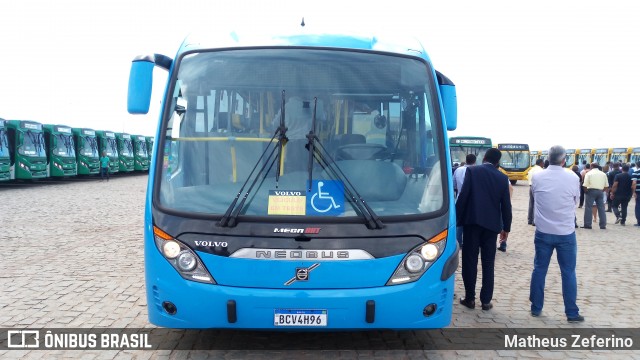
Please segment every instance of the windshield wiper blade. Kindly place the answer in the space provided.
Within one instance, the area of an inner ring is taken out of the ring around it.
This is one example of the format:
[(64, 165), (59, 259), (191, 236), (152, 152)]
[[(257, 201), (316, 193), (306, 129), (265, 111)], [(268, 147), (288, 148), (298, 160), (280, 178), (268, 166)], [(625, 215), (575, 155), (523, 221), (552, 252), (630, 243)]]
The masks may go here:
[[(282, 97), (280, 126), (275, 131), (268, 144), (259, 158), (234, 199), (217, 225), (221, 227), (234, 227), (237, 223), (237, 218), (253, 188), (269, 163), (271, 161), (269, 167), (265, 173), (263, 179), (267, 176), (276, 160), (278, 163), (276, 177), (276, 188), (279, 177), (282, 154), (282, 142), (287, 142), (286, 133), (286, 129), (284, 121), (284, 111), (285, 105), (284, 103), (285, 93), (283, 89)], [(242, 195), (245, 188), (252, 178), (255, 171), (262, 162), (262, 166), (256, 174), (252, 183), (244, 194), (243, 198), (237, 206), (238, 201)], [(276, 147), (273, 148), (263, 163), (262, 160), (268, 152), (277, 136), (278, 140)], [(279, 151), (277, 157), (272, 160), (277, 148)]]
[(286, 136), (287, 128), (285, 125), (285, 92), (283, 89), (282, 93), (280, 117), (280, 124), (276, 132), (278, 135), (278, 147), (277, 166), (275, 178), (276, 184), (275, 182), (276, 190), (278, 187), (278, 183), (281, 170), (282, 162), (281, 164), (282, 159), (283, 147), (287, 143), (288, 139)]
[(317, 97), (314, 97), (314, 106), (312, 116), (312, 122), (311, 129), (306, 136), (308, 140), (306, 147), (309, 152), (308, 162), (307, 166), (308, 174), (308, 192), (312, 191), (312, 182), (313, 178), (312, 174), (313, 170), (313, 163), (315, 148), (315, 143), (316, 137), (315, 133), (316, 121)]

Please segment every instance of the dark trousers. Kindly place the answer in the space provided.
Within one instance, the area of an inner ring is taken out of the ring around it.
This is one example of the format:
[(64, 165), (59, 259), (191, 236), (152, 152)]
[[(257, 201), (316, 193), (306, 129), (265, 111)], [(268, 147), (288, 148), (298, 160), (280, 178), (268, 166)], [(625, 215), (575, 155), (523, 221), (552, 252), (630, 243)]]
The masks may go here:
[(627, 214), (627, 210), (628, 204), (630, 200), (628, 197), (622, 198), (615, 197), (613, 200), (613, 211), (616, 217), (621, 219), (621, 223), (625, 225)]
[(533, 224), (534, 222), (534, 199), (531, 187), (530, 186), (529, 195), (528, 215), (528, 224)]
[(100, 170), (101, 178), (103, 181), (106, 175), (107, 180), (109, 180), (109, 168), (102, 168), (101, 166)]
[(583, 207), (585, 194), (584, 192), (584, 188), (581, 182), (580, 190), (580, 194), (579, 207)]
[(635, 214), (636, 220), (638, 225), (640, 225), (640, 193), (636, 192), (637, 196), (636, 194)]
[(465, 298), (469, 300), (475, 300), (475, 291), (477, 276), (478, 255), (481, 254), (482, 272), (482, 285), (480, 293), (480, 299), (483, 304), (488, 304), (492, 298), (494, 286), (494, 267), (496, 251), (496, 243), (498, 234), (487, 229), (476, 225), (464, 225), (464, 239), (462, 249), (462, 274), (465, 290)]

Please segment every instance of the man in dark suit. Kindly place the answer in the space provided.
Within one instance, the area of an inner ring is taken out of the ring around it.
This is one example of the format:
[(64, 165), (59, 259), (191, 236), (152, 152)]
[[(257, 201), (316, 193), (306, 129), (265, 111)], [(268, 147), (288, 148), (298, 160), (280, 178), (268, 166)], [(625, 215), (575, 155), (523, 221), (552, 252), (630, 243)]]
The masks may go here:
[(497, 169), (502, 153), (493, 147), (486, 152), (481, 166), (469, 167), (466, 172), (465, 179), (456, 203), (457, 226), (463, 226), (462, 267), (462, 276), (465, 288), (465, 298), (460, 300), (461, 304), (471, 309), (475, 308), (475, 288), (477, 277), (477, 271), (478, 255), (481, 254), (482, 270), (482, 285), (480, 296), (483, 310), (490, 310), (493, 306), (491, 302), (494, 284), (494, 266), (496, 251), (496, 241), (499, 234), (501, 240), (506, 240), (510, 231), (512, 219), (512, 210), (509, 192), (509, 179)]

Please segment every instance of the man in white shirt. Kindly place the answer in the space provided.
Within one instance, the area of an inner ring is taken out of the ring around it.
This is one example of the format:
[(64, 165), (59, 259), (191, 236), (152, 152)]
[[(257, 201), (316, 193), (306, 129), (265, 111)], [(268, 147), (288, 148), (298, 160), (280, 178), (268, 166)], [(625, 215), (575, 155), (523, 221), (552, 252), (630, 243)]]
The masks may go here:
[(535, 213), (534, 217), (536, 226), (534, 241), (535, 246), (534, 269), (532, 275), (530, 287), (531, 315), (535, 317), (539, 316), (543, 308), (545, 280), (553, 250), (557, 251), (557, 259), (561, 273), (562, 285), (565, 313), (569, 322), (581, 322), (585, 320), (579, 313), (579, 309), (576, 303), (577, 295), (576, 263), (577, 255), (577, 246), (575, 228), (575, 208), (580, 195), (580, 183), (578, 177), (562, 169), (566, 160), (565, 149), (561, 146), (554, 146), (549, 151), (550, 166), (545, 170), (534, 174), (531, 187), (535, 203)]
[[(464, 181), (465, 176), (467, 167), (475, 165), (477, 159), (476, 155), (472, 154), (466, 154), (466, 162), (464, 166), (461, 166), (456, 169), (453, 174), (454, 185), (454, 189), (456, 194), (456, 198), (462, 188)], [(460, 246), (462, 246), (462, 239), (463, 227), (461, 226), (456, 228), (456, 238)]]

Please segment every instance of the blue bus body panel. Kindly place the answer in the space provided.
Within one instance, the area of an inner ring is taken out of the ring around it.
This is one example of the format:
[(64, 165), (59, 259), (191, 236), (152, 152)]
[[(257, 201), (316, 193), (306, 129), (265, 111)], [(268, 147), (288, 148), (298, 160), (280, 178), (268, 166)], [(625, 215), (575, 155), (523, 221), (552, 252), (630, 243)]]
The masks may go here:
[[(173, 328), (213, 328), (280, 329), (274, 325), (274, 309), (303, 309), (328, 310), (328, 323), (326, 327), (305, 327), (301, 329), (323, 330), (340, 329), (398, 329), (441, 328), (450, 324), (452, 311), (454, 275), (444, 281), (440, 280), (443, 261), (438, 262), (424, 274), (420, 280), (409, 284), (351, 289), (328, 289), (318, 290), (298, 288), (286, 289), (276, 289), (214, 285), (184, 280), (161, 255), (150, 237), (150, 232), (146, 232), (145, 247), (145, 263), (149, 320), (155, 325)], [(368, 300), (375, 300), (375, 320), (372, 324), (365, 321), (365, 307)], [(230, 299), (236, 301), (237, 322), (229, 323), (227, 316), (227, 303)], [(163, 301), (171, 301), (177, 308), (177, 313), (171, 316), (162, 309)], [(437, 311), (428, 318), (423, 315), (424, 308), (430, 304), (436, 304)], [(398, 261), (402, 257), (392, 257), (384, 261)], [(239, 274), (238, 276), (259, 276), (255, 274)], [(315, 276), (316, 268), (310, 275)], [(286, 326), (283, 330), (293, 330)], [(334, 264), (325, 264), (329, 268)], [(230, 272), (234, 269), (223, 269)], [(332, 276), (338, 276), (332, 271)]]

